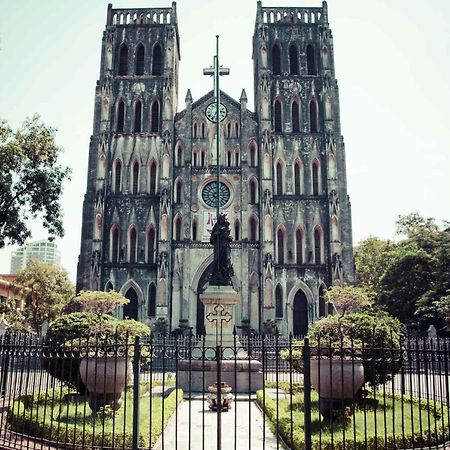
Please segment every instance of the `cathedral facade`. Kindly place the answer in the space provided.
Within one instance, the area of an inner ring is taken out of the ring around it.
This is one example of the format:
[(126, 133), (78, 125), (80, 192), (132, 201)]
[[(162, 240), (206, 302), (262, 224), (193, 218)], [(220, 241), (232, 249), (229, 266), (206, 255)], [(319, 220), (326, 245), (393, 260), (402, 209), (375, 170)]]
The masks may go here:
[(178, 73), (180, 56), (176, 4), (169, 8), (115, 9), (109, 6), (103, 39), (100, 76), (96, 90), (93, 134), (90, 142), (87, 189), (84, 201), (82, 235), (76, 289), (116, 290), (131, 300), (118, 314), (150, 323), (163, 319), (171, 330), (192, 328), (193, 332), (202, 333), (204, 326), (203, 306), (198, 297), (207, 285), (213, 259), (210, 233), (216, 219), (217, 184), (216, 127), (220, 126), (220, 206), (230, 222), (232, 241), (231, 254), (234, 270), (233, 285), (240, 298), (236, 313), (236, 324), (261, 332), (265, 323), (276, 323), (280, 332), (301, 335), (306, 332), (308, 323), (327, 313), (323, 292), (331, 285), (352, 282), (354, 277), (350, 204), (346, 186), (345, 148), (340, 128), (338, 87), (334, 72), (333, 41), (329, 26), (326, 1), (319, 7), (264, 7), (258, 1), (253, 41), (255, 111), (249, 110), (244, 89), (238, 101), (222, 92), (218, 118), (213, 90), (194, 102), (189, 90), (186, 95), (184, 109), (178, 112)]

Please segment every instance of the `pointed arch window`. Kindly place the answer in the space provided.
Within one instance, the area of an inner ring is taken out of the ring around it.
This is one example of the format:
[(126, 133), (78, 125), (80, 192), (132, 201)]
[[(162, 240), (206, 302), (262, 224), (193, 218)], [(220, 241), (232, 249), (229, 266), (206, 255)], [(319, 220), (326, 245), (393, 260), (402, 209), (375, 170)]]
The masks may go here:
[(176, 162), (178, 166), (182, 166), (183, 164), (183, 147), (180, 145), (178, 145), (176, 151)]
[(257, 227), (258, 225), (257, 220), (255, 216), (251, 216), (249, 222), (249, 241), (254, 242), (256, 242), (257, 238)]
[(114, 166), (114, 193), (118, 193), (121, 191), (122, 173), (122, 164), (121, 162), (118, 158)]
[(299, 73), (299, 68), (298, 51), (297, 47), (295, 44), (291, 44), (289, 48), (289, 53), (290, 73), (292, 75), (298, 75)]
[(282, 195), (283, 193), (283, 167), (281, 161), (278, 161), (276, 167), (276, 194), (278, 195)]
[(153, 160), (150, 165), (149, 174), (149, 192), (152, 196), (156, 194), (156, 189), (157, 181), (156, 177), (157, 169), (156, 162)]
[(119, 250), (119, 229), (117, 225), (113, 225), (111, 232), (111, 240), (110, 255), (111, 261), (112, 263), (116, 263), (118, 262)]
[(272, 71), (273, 75), (281, 75), (281, 49), (279, 45), (280, 44), (275, 44), (272, 49)]
[(137, 236), (136, 227), (132, 226), (129, 231), (129, 262), (132, 264), (136, 263), (137, 247)]
[(227, 138), (231, 138), (231, 126), (232, 126), (231, 122), (228, 122), (226, 126), (226, 136)]
[(257, 183), (255, 179), (251, 179), (250, 182), (250, 204), (256, 204), (257, 202)]
[(120, 46), (119, 53), (118, 76), (119, 75), (127, 75), (128, 73), (128, 49), (127, 45), (124, 43)]
[(206, 152), (205, 150), (201, 150), (200, 157), (201, 161), (200, 162), (202, 167), (204, 167), (206, 162)]
[(283, 291), (281, 285), (277, 285), (277, 286), (275, 290), (275, 317), (279, 319), (283, 318)]
[(192, 239), (193, 241), (197, 241), (197, 230), (198, 228), (196, 220), (194, 220), (192, 224)]
[(198, 136), (198, 124), (195, 122), (194, 121), (193, 128), (193, 138), (197, 138)]
[(297, 160), (294, 165), (294, 194), (297, 195), (301, 195), (301, 168), (300, 164)]
[(160, 113), (159, 102), (156, 100), (154, 100), (151, 107), (151, 125), (150, 129), (151, 133), (158, 133), (159, 131), (159, 127), (160, 117), (159, 119)]
[(317, 264), (321, 264), (322, 262), (322, 233), (320, 227), (317, 226), (314, 230), (314, 263)]
[(120, 99), (118, 103), (117, 108), (117, 114), (116, 129), (117, 133), (123, 133), (124, 131), (125, 108), (124, 100)]
[(132, 194), (137, 194), (139, 191), (139, 171), (140, 169), (138, 161), (133, 162), (132, 171)]
[(318, 131), (318, 113), (317, 104), (315, 100), (311, 100), (309, 106), (310, 126), (310, 132), (313, 133), (317, 133)]
[(143, 44), (139, 43), (136, 49), (136, 53), (135, 74), (139, 76), (140, 76), (144, 74), (145, 49)]
[(227, 151), (227, 166), (230, 167), (231, 167), (232, 163), (232, 153), (229, 149), (229, 151)]
[(148, 317), (152, 317), (156, 316), (156, 287), (154, 283), (149, 284), (148, 293)]
[(301, 132), (300, 131), (300, 110), (298, 101), (294, 100), (292, 103), (291, 108), (292, 131), (292, 132), (297, 133)]
[(175, 185), (175, 197), (174, 199), (175, 203), (181, 203), (182, 201), (182, 193), (183, 185), (181, 180), (179, 179), (177, 179)]
[(108, 281), (108, 282), (105, 287), (105, 292), (109, 292), (114, 290), (113, 285), (111, 282), (112, 281)]
[(315, 195), (319, 195), (319, 164), (317, 160), (314, 160), (312, 164), (312, 194)]
[(235, 122), (235, 137), (238, 138), (239, 138), (239, 123), (237, 122)]
[(252, 142), (249, 147), (250, 162), (250, 166), (252, 167), (256, 167), (257, 165), (257, 159), (256, 146), (254, 142)]
[(147, 232), (147, 261), (150, 265), (151, 264), (155, 263), (155, 240), (156, 235), (154, 227), (150, 227)]
[(139, 134), (142, 130), (142, 102), (138, 99), (135, 104), (134, 117), (134, 132)]
[(174, 223), (175, 233), (175, 241), (180, 241), (182, 236), (181, 230), (182, 228), (182, 220), (180, 216), (177, 216), (175, 219), (175, 225)]
[(157, 43), (156, 43), (153, 48), (152, 63), (152, 75), (154, 75), (158, 76), (162, 75), (162, 55), (161, 46)]
[(281, 102), (277, 99), (274, 104), (274, 131), (277, 132), (282, 132), (282, 113)]
[(240, 224), (239, 220), (235, 220), (234, 227), (234, 233), (235, 239), (236, 241), (240, 240)]
[(306, 51), (307, 55), (307, 71), (308, 75), (316, 75), (317, 73), (316, 65), (315, 50), (314, 46), (312, 44), (308, 44), (307, 47)]
[(280, 265), (285, 263), (285, 243), (286, 245), (285, 239), (285, 235), (284, 230), (280, 227), (277, 232), (277, 261)]
[(296, 243), (296, 264), (303, 264), (303, 233), (302, 231), (299, 227), (296, 231), (295, 241)]
[(202, 122), (201, 125), (201, 137), (204, 138), (205, 138), (206, 132), (206, 126), (204, 122)]

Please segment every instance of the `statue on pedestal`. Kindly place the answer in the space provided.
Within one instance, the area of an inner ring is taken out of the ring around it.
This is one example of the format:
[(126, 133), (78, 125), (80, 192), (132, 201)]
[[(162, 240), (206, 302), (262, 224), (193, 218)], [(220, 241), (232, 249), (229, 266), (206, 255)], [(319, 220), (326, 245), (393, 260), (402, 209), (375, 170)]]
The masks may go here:
[(234, 274), (231, 262), (231, 249), (230, 244), (232, 240), (230, 233), (230, 224), (226, 218), (225, 214), (220, 214), (217, 221), (213, 227), (211, 234), (210, 242), (214, 247), (214, 260), (213, 267), (209, 284), (216, 286), (228, 286), (233, 284), (231, 279)]

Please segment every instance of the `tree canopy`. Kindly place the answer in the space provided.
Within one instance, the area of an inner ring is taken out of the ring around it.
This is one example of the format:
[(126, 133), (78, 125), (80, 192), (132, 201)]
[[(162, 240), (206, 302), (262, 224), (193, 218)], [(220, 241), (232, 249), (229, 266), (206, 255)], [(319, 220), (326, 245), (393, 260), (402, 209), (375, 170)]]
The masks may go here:
[(0, 120), (0, 248), (15, 243), (22, 245), (31, 234), (27, 224), (27, 219), (41, 217), (43, 226), (48, 230), (50, 237), (57, 236), (63, 236), (62, 212), (59, 200), (62, 193), (63, 181), (70, 177), (70, 169), (59, 164), (58, 160), (61, 150), (55, 143), (55, 129), (47, 126), (40, 122), (40, 116), (36, 115), (31, 118), (26, 119), (21, 128), (14, 132), (5, 121)]
[(400, 216), (397, 222), (397, 234), (403, 237), (398, 243), (371, 237), (361, 242), (355, 252), (358, 285), (374, 290), (376, 297), (376, 303), (385, 306), (388, 311), (403, 322), (416, 325), (424, 331), (431, 324), (442, 330), (446, 320), (444, 307), (439, 302), (450, 294), (450, 230), (447, 224), (440, 228), (434, 219), (421, 217), (417, 212), (404, 216)]
[(34, 331), (38, 332), (44, 321), (52, 321), (60, 314), (63, 308), (75, 294), (75, 290), (73, 285), (69, 279), (67, 271), (55, 265), (33, 260), (28, 263), (26, 267), (19, 272), (17, 277), (14, 281), (15, 286), (25, 294), (25, 307), (23, 313), (24, 317)]

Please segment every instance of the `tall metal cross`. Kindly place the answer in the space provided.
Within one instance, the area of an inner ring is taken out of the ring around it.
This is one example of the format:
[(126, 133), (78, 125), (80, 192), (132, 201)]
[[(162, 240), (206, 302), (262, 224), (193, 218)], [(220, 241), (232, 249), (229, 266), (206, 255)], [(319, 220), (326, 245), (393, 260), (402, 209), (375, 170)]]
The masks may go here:
[(219, 78), (223, 75), (229, 75), (230, 69), (221, 67), (219, 64), (219, 35), (216, 35), (216, 54), (213, 61), (213, 67), (203, 69), (203, 75), (214, 76), (214, 91), (216, 103), (216, 160), (216, 210), (217, 220), (219, 219), (220, 209), (220, 112), (220, 97)]

